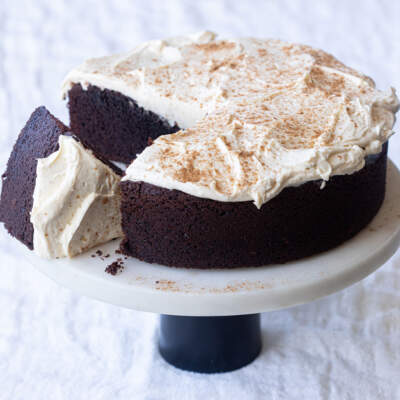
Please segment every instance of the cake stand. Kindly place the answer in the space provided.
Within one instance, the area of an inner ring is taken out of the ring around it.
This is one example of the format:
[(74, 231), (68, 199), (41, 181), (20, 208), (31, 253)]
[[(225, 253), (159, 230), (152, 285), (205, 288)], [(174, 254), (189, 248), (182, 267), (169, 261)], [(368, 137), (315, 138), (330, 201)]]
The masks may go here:
[[(393, 164), (389, 161), (386, 198), (378, 214), (366, 228), (352, 239), (332, 250), (318, 255), (282, 265), (228, 270), (213, 270), (179, 269), (141, 262), (135, 259), (125, 259), (123, 272), (115, 276), (105, 273), (106, 266), (122, 255), (114, 254), (120, 242), (114, 241), (73, 259), (45, 260), (39, 258), (15, 241), (11, 241), (32, 265), (56, 282), (86, 296), (122, 307), (162, 314), (159, 341), (159, 349), (164, 359), (178, 368), (200, 372), (220, 372), (233, 370), (248, 364), (258, 356), (261, 346), (260, 313), (306, 303), (340, 290), (362, 279), (374, 271), (393, 255), (400, 243), (400, 173)], [(93, 256), (98, 249), (104, 257)]]

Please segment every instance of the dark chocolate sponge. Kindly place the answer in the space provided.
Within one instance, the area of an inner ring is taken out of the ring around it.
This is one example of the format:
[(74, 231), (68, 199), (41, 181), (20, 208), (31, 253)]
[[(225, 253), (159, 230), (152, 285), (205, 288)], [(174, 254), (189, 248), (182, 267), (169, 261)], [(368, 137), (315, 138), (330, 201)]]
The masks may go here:
[(308, 256), (330, 249), (349, 239), (366, 226), (378, 212), (384, 198), (387, 154), (387, 144), (379, 155), (367, 157), (366, 167), (351, 175), (335, 176), (331, 178), (324, 189), (320, 189), (321, 181), (308, 182), (298, 187), (286, 187), (280, 194), (257, 209), (252, 202), (221, 202), (195, 197), (176, 190), (169, 190), (142, 182), (123, 181), (121, 185), (122, 195), (122, 225), (125, 236), (121, 249), (123, 253), (147, 262), (179, 267), (198, 268), (226, 268), (260, 266), (275, 263), (282, 263)]
[(75, 84), (68, 93), (69, 100), (68, 105), (69, 109), (71, 130), (84, 142), (88, 144), (97, 153), (110, 160), (129, 163), (148, 145), (149, 138), (154, 139), (161, 135), (175, 132), (180, 129), (176, 124), (172, 126), (163, 118), (152, 112), (139, 107), (134, 100), (117, 92), (106, 89), (102, 90), (94, 86), (89, 86), (87, 90), (83, 90), (80, 84)]
[(2, 189), (0, 203), (0, 221), (4, 223), (9, 233), (25, 244), (28, 248), (33, 249), (33, 227), (30, 221), (30, 214), (33, 203), (33, 194), (35, 185), (37, 160), (39, 158), (44, 158), (48, 156), (58, 149), (58, 139), (60, 135), (66, 133), (69, 129), (55, 117), (43, 106), (36, 109), (20, 133), (8, 161), (6, 171), (2, 176)]

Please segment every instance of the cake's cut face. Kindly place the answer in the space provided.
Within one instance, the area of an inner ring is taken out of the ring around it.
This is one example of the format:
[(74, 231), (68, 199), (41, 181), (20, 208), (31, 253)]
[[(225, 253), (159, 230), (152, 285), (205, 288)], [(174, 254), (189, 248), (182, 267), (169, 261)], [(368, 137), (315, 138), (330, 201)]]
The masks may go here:
[(120, 192), (119, 188), (120, 176), (96, 157), (93, 153), (71, 136), (59, 136), (59, 149), (46, 158), (38, 159), (36, 183), (33, 198), (33, 206), (30, 218), (34, 228), (34, 249), (37, 254), (46, 258), (71, 257), (83, 252), (92, 247), (121, 236)]
[(39, 107), (34, 111), (19, 135), (8, 161), (6, 171), (2, 177), (2, 188), (0, 204), (0, 221), (4, 223), (6, 228), (10, 234), (25, 244), (28, 248), (33, 249), (33, 227), (30, 221), (30, 213), (32, 209), (33, 201), (33, 195), (36, 179), (36, 175), (37, 159), (47, 157), (58, 149), (58, 137), (64, 134), (68, 131), (67, 127), (53, 116), (43, 107)]
[(43, 106), (34, 112), (19, 136), (9, 159), (6, 172), (3, 176), (3, 183), (0, 204), (0, 216), (9, 232), (37, 254), (45, 258), (71, 257), (99, 244), (121, 236), (120, 193), (119, 186), (121, 170), (104, 162), (69, 132), (67, 127), (50, 114)]
[(121, 162), (128, 164), (154, 139), (163, 134), (172, 133), (179, 130), (178, 126), (169, 124), (166, 120), (151, 112), (139, 107), (135, 101), (128, 97), (116, 92), (106, 89), (102, 90), (94, 86), (90, 86), (85, 90), (77, 83), (69, 92), (69, 104), (71, 129), (80, 139), (89, 144), (96, 152), (109, 160)]

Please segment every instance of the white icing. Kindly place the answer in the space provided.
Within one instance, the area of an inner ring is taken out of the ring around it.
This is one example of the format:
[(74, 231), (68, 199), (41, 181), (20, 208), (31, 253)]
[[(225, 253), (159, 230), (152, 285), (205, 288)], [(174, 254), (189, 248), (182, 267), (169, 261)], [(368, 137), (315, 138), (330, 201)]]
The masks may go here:
[(180, 190), (192, 195), (222, 201), (244, 201), (253, 200), (258, 207), (278, 194), (283, 188), (318, 179), (328, 181), (331, 176), (354, 173), (364, 166), (364, 158), (369, 154), (377, 153), (392, 134), (395, 113), (400, 105), (393, 89), (386, 93), (377, 90), (371, 79), (347, 67), (327, 53), (305, 46), (274, 40), (241, 39), (228, 41), (216, 40), (213, 34), (205, 32), (194, 37), (180, 38), (145, 43), (127, 54), (89, 60), (69, 74), (64, 83), (63, 90), (64, 96), (74, 83), (80, 83), (85, 89), (89, 84), (117, 91), (135, 100), (139, 105), (164, 117), (172, 124), (176, 121), (184, 131), (160, 137), (137, 158), (126, 171), (125, 180), (143, 181), (166, 188)]
[[(85, 90), (89, 84), (102, 88), (116, 91), (134, 99), (140, 106), (164, 117), (172, 126), (176, 123), (182, 128), (190, 127), (206, 114), (206, 108), (194, 101), (188, 101), (182, 93), (178, 97), (174, 91), (170, 91), (161, 85), (154, 85), (154, 77), (151, 71), (179, 62), (184, 62), (181, 49), (192, 44), (204, 44), (214, 40), (215, 34), (208, 32), (201, 32), (196, 34), (164, 40), (155, 40), (143, 43), (127, 54), (117, 55), (91, 59), (87, 60), (77, 68), (72, 70), (66, 77), (62, 86), (62, 94), (64, 98), (74, 83), (80, 83)], [(204, 91), (206, 98), (210, 95), (199, 86), (199, 92)], [(173, 77), (183, 81), (184, 76)], [(164, 76), (159, 79), (169, 79)]]
[(30, 218), (34, 228), (34, 250), (38, 255), (47, 258), (71, 257), (109, 240), (122, 236), (121, 225), (119, 184), (120, 178), (114, 171), (99, 160), (72, 137), (61, 135), (59, 139), (59, 149), (46, 158), (39, 159), (37, 165), (37, 174), (33, 198), (33, 205)]

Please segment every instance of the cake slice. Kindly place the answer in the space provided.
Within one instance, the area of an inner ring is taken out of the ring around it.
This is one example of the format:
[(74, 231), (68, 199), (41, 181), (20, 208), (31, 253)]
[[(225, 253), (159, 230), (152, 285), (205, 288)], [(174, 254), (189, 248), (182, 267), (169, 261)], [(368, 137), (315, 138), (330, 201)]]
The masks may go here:
[(69, 132), (68, 127), (58, 120), (44, 107), (39, 107), (33, 113), (18, 137), (8, 162), (6, 171), (2, 177), (3, 182), (0, 203), (0, 221), (4, 223), (8, 232), (40, 256), (47, 258), (71, 257), (99, 244), (121, 236), (120, 198), (119, 185), (121, 171), (98, 156)]

